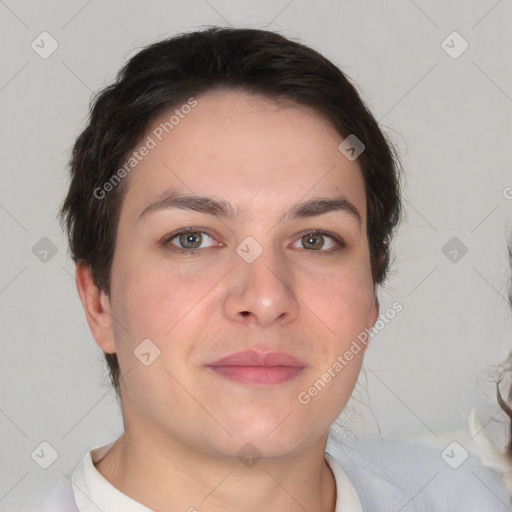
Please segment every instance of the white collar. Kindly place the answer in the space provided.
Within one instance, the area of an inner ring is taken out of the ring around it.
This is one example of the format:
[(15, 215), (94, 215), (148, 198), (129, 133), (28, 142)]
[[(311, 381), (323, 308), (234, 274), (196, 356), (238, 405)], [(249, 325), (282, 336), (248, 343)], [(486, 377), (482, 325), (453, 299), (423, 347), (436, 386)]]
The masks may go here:
[(336, 495), (337, 493), (335, 512), (363, 512), (362, 506), (355, 488), (342, 468), (330, 454), (326, 452), (325, 455), (325, 459), (334, 475), (336, 483)]
[[(80, 512), (152, 512), (150, 509), (122, 493), (105, 479), (94, 465), (106, 455), (117, 439), (110, 442), (94, 448), (87, 453), (81, 462), (72, 473), (71, 477), (75, 499)], [(363, 512), (357, 492), (344, 471), (332, 456), (326, 452), (325, 459), (335, 478), (337, 495), (335, 512)]]

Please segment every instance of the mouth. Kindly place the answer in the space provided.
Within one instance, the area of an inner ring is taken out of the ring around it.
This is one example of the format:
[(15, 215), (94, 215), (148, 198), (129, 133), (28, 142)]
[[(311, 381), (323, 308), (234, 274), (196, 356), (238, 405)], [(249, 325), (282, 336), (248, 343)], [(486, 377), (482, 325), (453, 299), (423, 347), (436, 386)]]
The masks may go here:
[(288, 354), (281, 352), (276, 352), (262, 353), (251, 350), (247, 351), (237, 352), (227, 356), (213, 363), (207, 365), (207, 367), (217, 374), (230, 380), (252, 385), (267, 386), (272, 386), (286, 382), (294, 378), (304, 370), (305, 364), (300, 361), (296, 358)]

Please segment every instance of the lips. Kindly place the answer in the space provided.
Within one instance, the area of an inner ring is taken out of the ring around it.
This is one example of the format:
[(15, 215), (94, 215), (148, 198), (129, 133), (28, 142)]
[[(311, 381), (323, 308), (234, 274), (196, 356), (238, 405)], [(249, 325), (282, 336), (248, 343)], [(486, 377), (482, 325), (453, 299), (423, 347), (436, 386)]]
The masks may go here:
[(216, 373), (231, 380), (251, 385), (266, 386), (279, 384), (287, 381), (298, 375), (306, 365), (296, 358), (288, 354), (281, 352), (262, 353), (251, 350), (231, 354), (212, 363), (206, 366)]
[(246, 366), (269, 367), (283, 366), (292, 367), (303, 367), (306, 365), (296, 358), (283, 352), (273, 352), (263, 353), (251, 350), (233, 353), (208, 365), (213, 367), (222, 366)]

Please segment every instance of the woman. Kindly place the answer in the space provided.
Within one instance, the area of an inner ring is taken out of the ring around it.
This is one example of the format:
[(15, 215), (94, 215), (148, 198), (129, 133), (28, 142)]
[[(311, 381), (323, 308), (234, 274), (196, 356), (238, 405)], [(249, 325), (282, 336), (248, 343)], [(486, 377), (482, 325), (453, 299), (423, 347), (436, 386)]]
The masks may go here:
[(88, 125), (76, 141), (71, 162), (71, 185), (61, 211), (76, 268), (77, 287), (91, 332), (106, 358), (123, 413), (124, 433), (108, 444), (89, 451), (73, 473), (50, 493), (49, 510), (80, 510), (297, 511), (495, 510), (501, 495), (474, 486), (473, 474), (494, 485), (497, 476), (470, 457), (459, 470), (448, 466), (435, 450), (412, 443), (329, 435), (329, 429), (349, 399), (358, 377), (370, 331), (380, 317), (377, 290), (387, 275), (391, 237), (400, 216), (399, 164), (392, 147), (344, 73), (314, 50), (269, 31), (215, 28), (172, 37), (143, 49), (129, 61), (112, 84), (95, 99)]

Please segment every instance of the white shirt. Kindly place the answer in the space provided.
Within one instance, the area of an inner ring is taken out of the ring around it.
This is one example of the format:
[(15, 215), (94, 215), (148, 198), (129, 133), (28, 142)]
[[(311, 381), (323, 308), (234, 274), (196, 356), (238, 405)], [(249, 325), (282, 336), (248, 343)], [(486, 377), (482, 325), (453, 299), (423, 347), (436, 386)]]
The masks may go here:
[[(75, 505), (69, 501), (67, 507), (73, 507), (80, 512), (152, 512), (150, 509), (122, 493), (107, 480), (103, 476), (96, 468), (94, 464), (100, 461), (108, 452), (116, 440), (94, 448), (88, 452), (71, 474), (71, 478)], [(335, 477), (337, 498), (335, 512), (363, 512), (357, 492), (346, 474), (331, 455), (326, 452), (325, 459)], [(74, 509), (68, 508), (69, 512)]]

